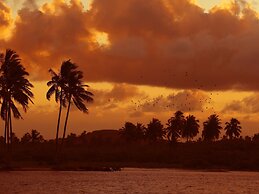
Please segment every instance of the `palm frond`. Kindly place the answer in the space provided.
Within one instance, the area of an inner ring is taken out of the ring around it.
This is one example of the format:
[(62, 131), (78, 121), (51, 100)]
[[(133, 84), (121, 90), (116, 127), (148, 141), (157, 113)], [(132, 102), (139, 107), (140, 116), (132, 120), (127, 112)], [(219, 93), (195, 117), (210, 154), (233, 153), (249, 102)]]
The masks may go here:
[(10, 104), (10, 107), (13, 113), (14, 117), (14, 118), (19, 119), (21, 119), (19, 118), (23, 119), (18, 109), (14, 104), (12, 101)]
[(47, 100), (50, 100), (51, 96), (56, 92), (56, 87), (57, 86), (53, 85), (51, 87), (47, 92), (46, 96)]
[(10, 49), (7, 49), (5, 55), (1, 57), (2, 63), (0, 71), (1, 71), (0, 86), (1, 84), (1, 98), (3, 99), (4, 103), (1, 108), (1, 116), (3, 120), (6, 117), (8, 106), (9, 105), (13, 112), (15, 118), (21, 118), (21, 115), (17, 107), (15, 106), (14, 101), (19, 103), (23, 107), (24, 111), (26, 111), (28, 107), (29, 103), (33, 103), (32, 99), (34, 94), (30, 91), (33, 86), (26, 77), (26, 76), (30, 75), (29, 74), (25, 69), (22, 64), (18, 54), (14, 51)]

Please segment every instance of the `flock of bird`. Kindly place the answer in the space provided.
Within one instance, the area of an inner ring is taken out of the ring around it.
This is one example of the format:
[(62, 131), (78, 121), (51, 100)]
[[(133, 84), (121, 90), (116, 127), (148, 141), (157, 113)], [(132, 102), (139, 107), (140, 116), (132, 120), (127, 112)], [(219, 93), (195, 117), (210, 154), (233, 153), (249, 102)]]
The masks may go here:
[[(216, 115), (216, 111), (214, 107), (215, 102), (213, 100), (215, 95), (219, 95), (218, 91), (215, 93), (211, 91), (211, 92), (202, 93), (205, 89), (204, 84), (200, 84), (198, 80), (196, 78), (194, 81), (196, 88), (191, 90), (182, 90), (175, 94), (174, 93), (170, 95), (164, 96), (166, 95), (160, 95), (156, 97), (151, 98), (147, 96), (143, 97), (139, 99), (134, 99), (130, 100), (130, 102), (131, 106), (134, 111), (138, 111), (153, 110), (154, 112), (157, 110), (162, 110), (166, 111), (179, 110), (192, 112), (196, 111), (205, 112), (209, 111), (214, 113)], [(189, 73), (185, 71), (183, 81), (188, 81), (185, 79), (190, 79)], [(193, 96), (194, 92), (202, 92), (200, 93), (204, 95), (197, 96)], [(215, 90), (214, 88), (215, 92), (218, 85), (214, 84)], [(179, 97), (179, 94), (181, 94), (181, 97)], [(140, 77), (143, 78), (143, 76)], [(191, 81), (193, 80), (188, 80)]]
[[(206, 97), (202, 97), (198, 99), (193, 99), (197, 101), (195, 102), (194, 103), (191, 95), (187, 93), (185, 97), (184, 102), (182, 102), (182, 100), (177, 99), (177, 94), (170, 95), (166, 97), (162, 95), (159, 96), (155, 98), (149, 98), (144, 100), (140, 99), (136, 100), (131, 100), (131, 105), (133, 105), (134, 112), (135, 111), (142, 111), (146, 109), (148, 110), (164, 109), (165, 111), (178, 110), (183, 110), (191, 112), (193, 111), (197, 111), (197, 107), (200, 108), (201, 113), (202, 112), (209, 111), (209, 110), (215, 113), (217, 112), (214, 109), (212, 97), (213, 94), (211, 92), (211, 96), (207, 98)], [(195, 103), (199, 103), (196, 107), (192, 104)]]

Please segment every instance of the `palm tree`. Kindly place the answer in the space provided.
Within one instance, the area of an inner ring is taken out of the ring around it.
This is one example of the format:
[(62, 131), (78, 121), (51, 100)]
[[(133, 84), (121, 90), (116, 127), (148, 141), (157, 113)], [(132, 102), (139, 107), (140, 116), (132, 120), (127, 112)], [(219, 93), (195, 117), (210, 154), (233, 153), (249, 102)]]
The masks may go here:
[(78, 139), (79, 139), (77, 135), (75, 133), (71, 133), (69, 134), (68, 134), (65, 140), (67, 145), (71, 145), (69, 146), (74, 145), (78, 143)]
[(61, 147), (62, 147), (66, 134), (67, 126), (69, 115), (71, 104), (73, 104), (81, 111), (85, 113), (88, 113), (88, 109), (85, 104), (85, 102), (93, 102), (93, 97), (92, 99), (93, 94), (86, 89), (90, 86), (83, 84), (83, 72), (78, 70), (77, 71), (78, 66), (70, 61), (71, 60), (68, 60), (63, 63), (65, 67), (63, 70), (65, 71), (60, 73), (64, 76), (63, 78), (65, 83), (64, 87), (64, 91), (65, 97), (68, 103), (67, 111), (65, 121), (62, 140)]
[(42, 135), (36, 130), (31, 130), (31, 132), (29, 133), (24, 134), (24, 135), (21, 139), (21, 143), (26, 144), (26, 143), (30, 143), (34, 144), (36, 143), (40, 143), (44, 142), (44, 139)]
[(40, 134), (41, 133), (36, 130), (31, 130), (31, 142), (34, 143), (40, 143), (44, 142), (44, 139), (43, 136)]
[(199, 132), (199, 120), (196, 120), (195, 116), (191, 115), (190, 115), (186, 117), (186, 121), (182, 132), (182, 136), (183, 138), (187, 138), (187, 142), (190, 140), (188, 139), (193, 139)]
[(180, 111), (176, 111), (178, 112), (175, 112), (174, 116), (169, 119), (167, 123), (167, 129), (166, 127), (167, 133), (168, 140), (172, 142), (172, 143), (177, 142), (177, 140), (181, 135), (183, 131), (185, 124), (186, 121), (184, 116), (182, 112)]
[(139, 123), (137, 123), (136, 128), (136, 136), (138, 140), (143, 140), (145, 137), (146, 128), (143, 124)]
[(26, 133), (22, 136), (21, 141), (22, 144), (26, 144), (31, 142), (31, 134), (27, 132), (28, 133)]
[(224, 124), (226, 124), (225, 128), (226, 132), (226, 136), (230, 137), (228, 138), (232, 140), (235, 135), (235, 138), (238, 138), (240, 135), (242, 127), (241, 128), (240, 123), (237, 119), (233, 118), (229, 121), (231, 122), (227, 122)]
[(126, 122), (124, 126), (125, 127), (122, 127), (119, 131), (122, 137), (126, 140), (130, 142), (132, 142), (144, 139), (145, 129), (144, 125), (143, 125), (139, 123), (136, 124), (138, 125), (134, 125), (134, 124), (130, 122)]
[(34, 94), (30, 91), (33, 86), (26, 77), (30, 74), (26, 70), (21, 63), (21, 59), (20, 59), (18, 54), (14, 50), (7, 49), (5, 54), (0, 54), (0, 61), (1, 65), (0, 72), (0, 97), (2, 101), (1, 108), (1, 117), (5, 122), (5, 132), (4, 130), (5, 137), (5, 141), (7, 145), (9, 151), (9, 146), (12, 142), (12, 136), (13, 132), (12, 127), (12, 113), (14, 118), (18, 119), (22, 118), (21, 114), (15, 104), (15, 102), (21, 105), (25, 113), (28, 108), (30, 102), (33, 103), (32, 99)]
[(147, 125), (146, 134), (145, 134), (147, 139), (151, 141), (152, 142), (156, 142), (163, 139), (164, 135), (164, 130), (163, 125), (162, 125), (160, 120), (153, 118), (153, 120)]
[(12, 144), (17, 144), (21, 141), (20, 140), (16, 135), (15, 133), (12, 133), (12, 141), (11, 139)]
[(203, 123), (204, 128), (202, 134), (203, 139), (207, 141), (212, 141), (218, 139), (220, 134), (220, 130), (222, 129), (221, 124), (221, 120), (220, 120), (218, 115), (214, 114), (207, 118), (209, 119)]
[(66, 107), (66, 98), (64, 90), (66, 82), (67, 69), (67, 63), (65, 62), (63, 62), (61, 66), (60, 72), (57, 74), (54, 70), (50, 69), (49, 71), (51, 75), (51, 80), (46, 84), (50, 87), (48, 91), (47, 92), (46, 97), (49, 101), (53, 94), (55, 94), (55, 100), (58, 104), (59, 102), (59, 108), (57, 125), (56, 132), (56, 155), (58, 151), (58, 145), (59, 133), (60, 123), (62, 111), (62, 107)]
[(136, 127), (133, 123), (129, 122), (127, 122), (123, 125), (125, 126), (120, 129), (119, 130), (120, 135), (124, 138), (126, 139), (124, 140), (131, 142), (129, 141), (134, 141), (135, 139), (135, 135)]

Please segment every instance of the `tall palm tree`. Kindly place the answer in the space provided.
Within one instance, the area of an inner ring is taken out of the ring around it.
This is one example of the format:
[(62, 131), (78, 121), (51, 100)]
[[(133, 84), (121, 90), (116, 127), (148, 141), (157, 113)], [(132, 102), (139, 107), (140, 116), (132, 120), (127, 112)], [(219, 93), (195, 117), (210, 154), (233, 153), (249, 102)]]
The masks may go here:
[(189, 139), (193, 139), (199, 132), (199, 120), (196, 120), (195, 116), (191, 115), (190, 115), (186, 117), (186, 120), (185, 125), (182, 132), (182, 137), (187, 139), (187, 143), (189, 140)]
[(47, 92), (46, 97), (49, 101), (52, 95), (55, 95), (55, 100), (58, 104), (59, 102), (59, 108), (57, 125), (56, 130), (56, 155), (58, 151), (58, 145), (59, 133), (60, 123), (62, 111), (62, 107), (66, 107), (66, 94), (64, 91), (66, 82), (67, 68), (68, 70), (67, 65), (66, 61), (62, 63), (61, 68), (59, 73), (56, 73), (54, 70), (50, 69), (49, 71), (51, 75), (51, 80), (46, 84), (50, 87), (48, 91)]
[(231, 139), (233, 139), (234, 136), (236, 138), (240, 136), (241, 131), (242, 127), (241, 128), (240, 123), (237, 119), (233, 118), (229, 121), (231, 122), (227, 122), (224, 124), (226, 124), (225, 128), (226, 132), (226, 136), (227, 136)]
[(218, 115), (214, 114), (207, 118), (209, 119), (203, 123), (204, 128), (202, 134), (203, 139), (207, 141), (212, 141), (218, 139), (220, 134), (220, 130), (222, 129), (221, 124), (221, 120), (220, 120)]
[(167, 123), (167, 129), (166, 127), (167, 133), (167, 134), (169, 141), (173, 142), (171, 143), (177, 142), (177, 139), (182, 136), (181, 135), (183, 131), (185, 124), (186, 121), (184, 116), (182, 112), (180, 111), (176, 111), (178, 112), (175, 112), (174, 116), (169, 119)]
[(93, 94), (86, 89), (90, 86), (84, 84), (83, 81), (83, 72), (76, 69), (79, 67), (74, 63), (73, 63), (69, 60), (64, 62), (64, 65), (67, 67), (63, 69), (65, 71), (60, 73), (65, 76), (64, 77), (65, 82), (64, 91), (65, 97), (68, 103), (67, 111), (65, 121), (62, 140), (61, 147), (62, 147), (66, 134), (67, 126), (70, 110), (71, 104), (74, 104), (78, 109), (79, 110), (85, 113), (88, 113), (88, 109), (85, 104), (85, 102), (93, 102), (93, 97), (92, 99)]
[(147, 125), (146, 134), (145, 134), (147, 139), (152, 142), (156, 142), (163, 139), (165, 132), (164, 134), (164, 130), (163, 125), (162, 125), (160, 120), (153, 118), (151, 122)]
[(13, 132), (12, 125), (12, 113), (14, 118), (18, 119), (22, 118), (21, 114), (15, 104), (15, 102), (21, 105), (25, 113), (28, 108), (30, 102), (33, 103), (32, 99), (34, 94), (30, 91), (33, 86), (26, 77), (30, 74), (26, 70), (21, 63), (21, 60), (18, 54), (14, 50), (7, 49), (5, 54), (0, 54), (0, 61), (1, 65), (0, 72), (0, 97), (2, 101), (1, 108), (1, 117), (5, 122), (5, 132), (4, 130), (5, 137), (5, 141), (7, 145), (9, 151), (9, 146), (12, 142), (12, 136)]

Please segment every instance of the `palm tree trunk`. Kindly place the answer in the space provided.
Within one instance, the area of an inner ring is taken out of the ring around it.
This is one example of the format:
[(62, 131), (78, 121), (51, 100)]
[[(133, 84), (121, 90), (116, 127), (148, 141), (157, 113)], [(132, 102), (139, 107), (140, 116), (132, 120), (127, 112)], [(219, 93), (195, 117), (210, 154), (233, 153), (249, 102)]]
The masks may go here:
[(66, 134), (67, 124), (70, 110), (71, 102), (71, 94), (69, 97), (69, 104), (68, 105), (66, 117), (64, 127), (63, 135), (62, 139), (61, 148), (62, 149), (64, 142), (64, 141)]
[(4, 141), (5, 149), (7, 150), (8, 149), (7, 146), (7, 119), (8, 115), (7, 108), (7, 102), (4, 102), (3, 106), (5, 106), (5, 109), (6, 113), (4, 122), (5, 122), (4, 137)]
[(10, 141), (9, 128), (9, 113), (8, 108), (9, 110), (9, 104), (7, 104), (6, 115), (5, 121), (6, 131), (7, 145), (7, 152), (9, 152), (9, 145)]
[(11, 116), (12, 118), (11, 111), (11, 110), (10, 105), (8, 110), (9, 112), (8, 116), (9, 114), (9, 125), (10, 129), (9, 127), (10, 131), (10, 152), (12, 152), (12, 139), (13, 141), (12, 135), (13, 131), (12, 130), (12, 120)]
[(6, 114), (5, 122), (6, 138), (6, 147), (7, 151), (6, 158), (6, 164), (8, 168), (10, 164), (10, 149), (9, 145), (10, 141), (9, 128), (9, 114), (8, 107), (7, 105)]
[[(4, 142), (6, 146), (7, 143), (7, 127), (6, 118), (5, 120), (5, 124), (4, 137)], [(7, 115), (6, 114), (6, 116), (7, 116)]]
[[(60, 122), (62, 110), (62, 98), (61, 96), (60, 98), (60, 104), (58, 118), (57, 126), (56, 133), (56, 158), (58, 154), (58, 144), (59, 134)], [(62, 97), (62, 92), (61, 91), (61, 95)]]
[[(8, 150), (7, 143), (7, 123), (5, 118), (5, 125), (4, 138), (4, 150), (7, 151)], [(7, 115), (6, 114), (6, 116), (7, 116)]]

